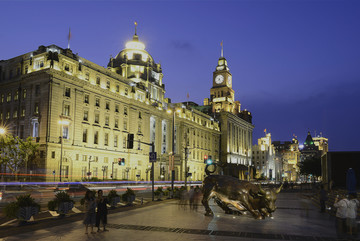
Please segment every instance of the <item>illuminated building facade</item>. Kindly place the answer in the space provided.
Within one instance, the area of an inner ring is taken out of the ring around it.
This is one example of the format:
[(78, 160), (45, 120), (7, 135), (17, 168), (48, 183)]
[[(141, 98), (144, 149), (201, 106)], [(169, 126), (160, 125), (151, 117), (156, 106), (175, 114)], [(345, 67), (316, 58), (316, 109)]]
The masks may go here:
[(232, 82), (233, 80), (225, 57), (223, 57), (223, 50), (220, 58), (219, 58), (217, 66), (213, 74), (213, 85), (210, 91), (210, 98), (204, 98), (204, 109), (208, 108), (208, 113), (214, 116), (215, 119), (219, 121), (220, 125), (221, 133), (220, 149), (221, 151), (219, 156), (220, 164), (223, 168), (223, 173), (244, 179), (248, 179), (250, 175), (253, 178), (252, 159), (252, 154), (251, 150), (252, 146), (252, 135), (254, 126), (252, 123), (252, 117), (250, 112), (246, 110), (241, 110), (241, 106), (239, 101), (235, 101), (235, 92), (232, 88)]
[(253, 156), (253, 160), (256, 171), (256, 177), (258, 178), (262, 177), (271, 180), (275, 180), (276, 174), (278, 170), (276, 167), (275, 160), (275, 149), (273, 145), (272, 146), (271, 135), (272, 134), (268, 133), (265, 136), (258, 139), (258, 144), (253, 146), (252, 151)]
[[(132, 40), (126, 43), (126, 47), (115, 58), (111, 58), (107, 68), (102, 67), (73, 53), (71, 49), (63, 49), (55, 45), (41, 46), (36, 50), (8, 60), (0, 60), (0, 119), (9, 132), (22, 138), (30, 136), (40, 145), (40, 166), (29, 167), (33, 174), (41, 176), (49, 180), (59, 180), (59, 171), (61, 165), (62, 181), (72, 181), (86, 179), (90, 177), (109, 179), (150, 180), (149, 146), (140, 143), (154, 143), (157, 154), (157, 161), (155, 165), (155, 180), (170, 180), (169, 169), (169, 154), (172, 150), (172, 138), (174, 134), (175, 154), (175, 180), (184, 180), (186, 168), (192, 173), (193, 180), (202, 180), (204, 175), (203, 153), (214, 155), (219, 152), (218, 144), (220, 137), (219, 125), (209, 116), (190, 107), (179, 104), (170, 105), (169, 99), (165, 98), (165, 90), (161, 65), (155, 62), (135, 33)], [(127, 138), (129, 133), (134, 134), (134, 149), (127, 149)], [(169, 115), (167, 111), (170, 107), (181, 111), (176, 111), (175, 115)], [(125, 166), (118, 166), (118, 158), (125, 158)], [(188, 156), (183, 153), (186, 146), (190, 148)], [(188, 163), (185, 169), (185, 158)]]
[(291, 141), (279, 142), (281, 141), (273, 141), (272, 144), (273, 144), (279, 161), (281, 161), (282, 169), (278, 170), (281, 172), (281, 180), (293, 181), (293, 182), (297, 181), (298, 177), (299, 171), (298, 163), (300, 162), (300, 155), (299, 144), (298, 140), (294, 137)]

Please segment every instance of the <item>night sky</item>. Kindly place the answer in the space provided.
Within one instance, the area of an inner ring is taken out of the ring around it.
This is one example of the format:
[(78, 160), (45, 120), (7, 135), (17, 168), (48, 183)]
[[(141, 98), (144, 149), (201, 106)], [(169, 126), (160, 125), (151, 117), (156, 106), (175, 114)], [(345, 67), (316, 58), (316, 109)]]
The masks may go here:
[(294, 133), (303, 143), (309, 130), (313, 136), (321, 133), (329, 139), (329, 150), (334, 151), (360, 151), (360, 141), (360, 1), (328, 1), (324, 0), (314, 1), (307, 0), (245, 1), (80, 1), (0, 1), (0, 59), (8, 59), (37, 49), (39, 45), (55, 44), (63, 48), (67, 48), (67, 35), (71, 26), (71, 49), (82, 57), (102, 66), (107, 66), (110, 55), (114, 56), (123, 49), (126, 42), (131, 39), (134, 33), (134, 21), (138, 21), (138, 33), (140, 40), (146, 44), (146, 49), (156, 61), (162, 64), (166, 94), (174, 102), (187, 101), (187, 92), (190, 100), (202, 105), (204, 98), (209, 97), (212, 84), (212, 73), (215, 69), (221, 51), (220, 42), (224, 40), (224, 55), (227, 59), (233, 78), (233, 86), (236, 98), (242, 104), (241, 108), (250, 110), (253, 114), (254, 134), (254, 143), (262, 136), (265, 128), (271, 133), (273, 140), (291, 140)]

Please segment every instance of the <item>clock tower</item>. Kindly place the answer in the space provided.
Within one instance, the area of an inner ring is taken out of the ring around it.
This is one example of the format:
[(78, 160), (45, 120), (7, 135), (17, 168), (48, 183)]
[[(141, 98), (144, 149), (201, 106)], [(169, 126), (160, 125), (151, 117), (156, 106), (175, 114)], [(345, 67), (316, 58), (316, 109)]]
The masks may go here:
[(232, 76), (227, 65), (227, 61), (222, 53), (218, 61), (218, 64), (215, 71), (213, 73), (213, 85), (210, 91), (210, 101), (212, 104), (212, 112), (222, 112), (220, 111), (234, 112), (236, 108), (235, 107), (236, 105), (234, 97), (235, 95), (234, 91), (232, 88)]

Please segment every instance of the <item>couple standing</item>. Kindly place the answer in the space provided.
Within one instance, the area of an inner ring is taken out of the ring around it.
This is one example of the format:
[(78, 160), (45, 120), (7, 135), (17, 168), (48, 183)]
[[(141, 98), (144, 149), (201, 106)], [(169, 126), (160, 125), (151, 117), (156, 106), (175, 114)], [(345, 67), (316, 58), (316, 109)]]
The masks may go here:
[[(103, 192), (102, 190), (98, 190), (98, 196), (95, 200), (94, 194), (95, 193), (90, 190), (88, 190), (85, 195), (85, 213), (84, 222), (86, 230), (84, 234), (88, 234), (88, 228), (90, 225), (91, 229), (91, 233), (94, 234), (93, 228), (94, 224), (99, 229), (96, 231), (100, 232), (100, 221), (102, 222), (103, 226), (103, 231), (109, 231), (104, 227), (106, 227), (107, 221), (107, 206), (106, 206), (108, 202), (106, 197), (103, 196)], [(97, 207), (97, 212), (96, 210)]]
[(336, 226), (337, 234), (339, 238), (356, 238), (357, 234), (357, 221), (356, 223), (357, 212), (360, 205), (358, 200), (357, 199), (357, 194), (355, 193), (349, 193), (348, 197), (342, 198), (344, 199), (339, 200), (339, 195), (335, 198), (334, 207), (338, 208), (337, 209), (336, 216)]

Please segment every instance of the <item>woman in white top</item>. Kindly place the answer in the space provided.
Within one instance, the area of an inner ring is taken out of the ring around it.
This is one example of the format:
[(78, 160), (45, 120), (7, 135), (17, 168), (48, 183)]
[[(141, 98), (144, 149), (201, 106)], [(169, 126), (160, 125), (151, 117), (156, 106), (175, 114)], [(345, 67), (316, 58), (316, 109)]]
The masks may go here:
[(347, 212), (347, 218), (346, 222), (347, 230), (350, 235), (354, 237), (356, 237), (357, 233), (357, 226), (356, 219), (358, 211), (359, 206), (359, 202), (357, 199), (357, 194), (355, 193), (350, 193), (349, 196)]
[(335, 207), (337, 208), (336, 217), (336, 230), (338, 238), (344, 238), (346, 235), (346, 222), (348, 205), (349, 201), (347, 198), (348, 197), (343, 198), (339, 201), (338, 202), (339, 196), (338, 194), (335, 199), (334, 206)]

